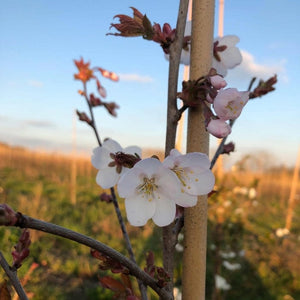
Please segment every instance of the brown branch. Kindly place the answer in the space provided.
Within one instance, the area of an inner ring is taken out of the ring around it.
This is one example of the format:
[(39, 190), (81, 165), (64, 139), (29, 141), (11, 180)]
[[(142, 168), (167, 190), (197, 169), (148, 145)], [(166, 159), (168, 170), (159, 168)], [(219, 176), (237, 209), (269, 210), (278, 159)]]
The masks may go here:
[[(170, 151), (175, 147), (177, 124), (178, 119), (177, 96), (177, 88), (179, 69), (179, 65), (182, 48), (185, 27), (189, 0), (180, 0), (176, 29), (177, 35), (175, 41), (170, 47), (169, 66), (168, 89), (167, 123), (165, 147), (165, 156), (169, 155)], [(173, 223), (163, 228), (163, 265), (165, 270), (170, 275), (171, 281), (167, 286), (168, 292), (173, 293), (173, 281), (174, 259), (175, 246), (177, 235), (173, 233)]]
[(9, 278), (20, 299), (21, 300), (28, 300), (28, 298), (17, 276), (17, 273), (16, 268), (11, 268), (3, 255), (1, 251), (0, 252), (0, 264), (5, 272)]
[(171, 295), (166, 289), (159, 287), (156, 281), (149, 275), (145, 272), (140, 269), (137, 264), (120, 253), (114, 249), (92, 238), (87, 236), (63, 227), (26, 216), (18, 212), (18, 222), (14, 225), (23, 228), (29, 228), (45, 232), (68, 239), (87, 246), (100, 252), (118, 261), (127, 268), (133, 276), (140, 280), (146, 285), (152, 288), (161, 298), (165, 300), (170, 300), (174, 298)]

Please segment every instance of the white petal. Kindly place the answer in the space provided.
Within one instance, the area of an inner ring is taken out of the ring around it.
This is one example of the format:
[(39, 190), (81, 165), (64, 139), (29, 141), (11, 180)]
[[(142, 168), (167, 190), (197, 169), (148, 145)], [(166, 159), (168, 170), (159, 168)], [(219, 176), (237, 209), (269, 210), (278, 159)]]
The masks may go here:
[(168, 156), (164, 159), (163, 163), (164, 167), (171, 169), (174, 168), (175, 164), (175, 160), (176, 158), (172, 156)]
[(191, 207), (196, 205), (197, 203), (198, 197), (194, 195), (187, 194), (184, 190), (183, 188), (181, 194), (180, 198), (176, 199), (175, 201), (177, 205), (184, 207)]
[(221, 37), (223, 38), (218, 38), (219, 42), (218, 46), (225, 45), (228, 47), (232, 47), (236, 45), (240, 40), (238, 36), (234, 35), (227, 35), (225, 36)]
[(238, 65), (242, 62), (242, 56), (238, 48), (236, 47), (231, 47), (233, 48), (229, 48), (224, 51), (219, 53), (221, 60), (222, 63), (229, 69), (231, 69)]
[(140, 147), (136, 146), (131, 146), (124, 148), (123, 152), (127, 154), (131, 154), (133, 155), (138, 154), (141, 158), (142, 153), (142, 149)]
[(205, 172), (191, 174), (191, 175), (187, 181), (186, 179), (186, 185), (184, 188), (187, 193), (193, 195), (203, 195), (207, 194), (212, 191), (215, 182), (215, 178), (213, 174), (210, 170), (206, 170), (208, 171), (203, 171)]
[(119, 177), (119, 175), (116, 171), (116, 168), (114, 167), (110, 167), (102, 169), (97, 173), (96, 180), (97, 184), (104, 188), (104, 189), (113, 187), (118, 181)]
[(126, 198), (131, 196), (135, 194), (136, 192), (136, 188), (142, 183), (142, 179), (140, 175), (141, 170), (137, 168), (133, 167), (135, 168), (130, 169), (124, 174), (120, 177), (117, 187), (118, 193), (120, 197)]
[(135, 164), (134, 168), (138, 168), (143, 171), (141, 172), (149, 178), (153, 177), (158, 171), (159, 169), (163, 168), (162, 164), (158, 159), (152, 158), (146, 158), (148, 159), (144, 159)]
[(155, 212), (152, 218), (155, 224), (162, 227), (162, 226), (166, 226), (170, 224), (175, 218), (176, 210), (176, 205), (174, 201), (168, 198), (163, 197), (163, 195), (160, 195), (160, 199), (157, 199)]
[(161, 193), (165, 195), (165, 197), (174, 198), (174, 199), (180, 196), (181, 191), (180, 186), (181, 188), (181, 184), (179, 180), (173, 171), (169, 170), (168, 168), (162, 167), (160, 170), (159, 174), (156, 175), (156, 184), (158, 185), (159, 189), (159, 193)]
[(212, 68), (215, 68), (218, 74), (223, 75), (221, 76), (225, 77), (227, 73), (227, 68), (220, 62), (218, 62), (213, 56), (212, 64)]
[(170, 156), (175, 157), (183, 155), (176, 149), (172, 149), (170, 152)]
[(127, 218), (130, 224), (134, 226), (142, 226), (146, 224), (149, 219), (153, 216), (156, 208), (156, 202), (154, 201), (149, 201), (139, 195), (134, 196), (136, 197), (125, 198), (125, 205), (127, 216)]
[(113, 160), (110, 158), (110, 154), (111, 152), (106, 148), (102, 147), (98, 147), (93, 150), (93, 154), (91, 160), (93, 166), (98, 169), (104, 168), (108, 167), (109, 162)]
[(190, 167), (202, 169), (209, 169), (210, 167), (210, 161), (207, 155), (203, 153), (197, 152), (193, 152), (189, 153), (185, 154), (187, 155), (183, 155), (179, 158), (176, 160), (180, 163), (180, 167), (184, 168), (186, 167)]
[(109, 150), (111, 154), (112, 153), (115, 153), (121, 151), (123, 151), (123, 149), (118, 142), (115, 141), (111, 139), (108, 139), (103, 142), (103, 147)]

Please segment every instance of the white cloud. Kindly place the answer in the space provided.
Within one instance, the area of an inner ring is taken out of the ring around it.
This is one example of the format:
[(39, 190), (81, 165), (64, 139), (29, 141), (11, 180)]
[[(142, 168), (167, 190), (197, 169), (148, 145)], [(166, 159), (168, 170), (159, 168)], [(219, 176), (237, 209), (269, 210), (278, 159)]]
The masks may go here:
[(41, 87), (45, 84), (44, 83), (36, 80), (29, 80), (27, 81), (28, 85), (35, 87)]
[(129, 81), (133, 81), (137, 82), (146, 83), (153, 82), (154, 80), (153, 78), (149, 76), (145, 76), (137, 74), (117, 74), (120, 76), (120, 80)]
[(286, 60), (283, 59), (273, 64), (262, 64), (258, 63), (253, 55), (245, 50), (241, 50), (241, 52), (243, 59), (241, 64), (228, 72), (228, 78), (232, 79), (241, 80), (245, 79), (249, 82), (249, 78), (256, 77), (265, 80), (276, 74), (286, 83), (288, 79), (286, 72), (285, 63), (286, 65)]

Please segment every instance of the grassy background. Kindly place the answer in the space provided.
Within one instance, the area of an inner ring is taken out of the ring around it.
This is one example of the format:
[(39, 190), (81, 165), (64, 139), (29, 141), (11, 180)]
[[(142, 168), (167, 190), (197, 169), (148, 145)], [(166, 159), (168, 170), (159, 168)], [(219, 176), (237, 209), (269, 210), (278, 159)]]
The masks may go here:
[[(279, 238), (276, 233), (277, 228), (284, 228), (292, 176), (292, 171), (283, 167), (252, 171), (242, 160), (234, 172), (226, 172), (217, 177), (216, 188), (218, 192), (209, 197), (209, 204), (207, 280), (207, 299), (284, 300), (300, 299), (300, 232), (299, 183), (296, 198), (291, 234)], [(103, 192), (95, 182), (96, 170), (92, 167), (88, 158), (74, 158), (61, 155), (29, 151), (25, 149), (0, 145), (0, 203), (6, 203), (16, 210), (33, 217), (58, 224), (88, 235), (116, 249), (126, 255), (124, 244), (112, 204), (101, 202), (98, 196)], [(67, 240), (31, 230), (32, 242), (30, 248), (31, 254), (24, 262), (19, 274), (31, 299), (74, 299), (111, 299), (113, 294), (99, 285), (98, 276), (112, 275), (99, 270), (97, 260), (90, 255), (90, 249)], [(145, 253), (150, 250), (154, 252), (156, 259), (156, 264), (161, 266), (161, 230), (149, 222), (144, 228), (127, 227), (138, 262), (141, 267), (145, 267)], [(19, 228), (0, 227), (0, 249), (10, 263), (12, 261), (10, 253), (20, 234)], [(182, 241), (180, 241), (176, 255), (176, 285), (180, 288), (181, 281)], [(215, 289), (215, 274), (222, 276), (232, 288), (227, 290)], [(224, 266), (224, 261), (239, 265), (241, 269), (229, 270)], [(256, 197), (249, 195), (249, 188), (255, 188)], [(0, 269), (0, 282), (7, 278)], [(119, 201), (124, 216), (123, 200)], [(150, 294), (151, 299), (157, 299), (154, 293)]]

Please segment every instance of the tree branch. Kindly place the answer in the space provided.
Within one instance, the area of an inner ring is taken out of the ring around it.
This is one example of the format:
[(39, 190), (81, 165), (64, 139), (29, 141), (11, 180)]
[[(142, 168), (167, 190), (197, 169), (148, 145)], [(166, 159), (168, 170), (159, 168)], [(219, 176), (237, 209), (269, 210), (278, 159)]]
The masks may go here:
[[(177, 22), (176, 31), (177, 36), (174, 42), (170, 47), (169, 66), (168, 89), (167, 123), (165, 147), (165, 156), (169, 155), (170, 151), (175, 147), (177, 124), (178, 120), (177, 95), (177, 90), (180, 56), (181, 56), (183, 41), (185, 27), (189, 0), (180, 0)], [(173, 294), (173, 281), (174, 259), (174, 254), (177, 235), (173, 231), (173, 223), (163, 228), (163, 265), (165, 270), (170, 276), (171, 280), (167, 287), (168, 291)]]
[(3, 255), (1, 251), (0, 252), (0, 264), (5, 272), (9, 278), (20, 299), (21, 300), (28, 300), (28, 298), (17, 276), (17, 271), (15, 268), (11, 268)]
[(174, 298), (163, 288), (161, 288), (153, 278), (145, 272), (140, 269), (137, 264), (120, 253), (114, 249), (92, 238), (87, 236), (63, 227), (26, 216), (18, 212), (18, 222), (14, 225), (23, 228), (29, 228), (45, 232), (68, 239), (87, 246), (100, 252), (118, 261), (123, 265), (129, 269), (130, 274), (134, 276), (145, 284), (152, 288), (161, 298), (165, 300), (170, 300)]

